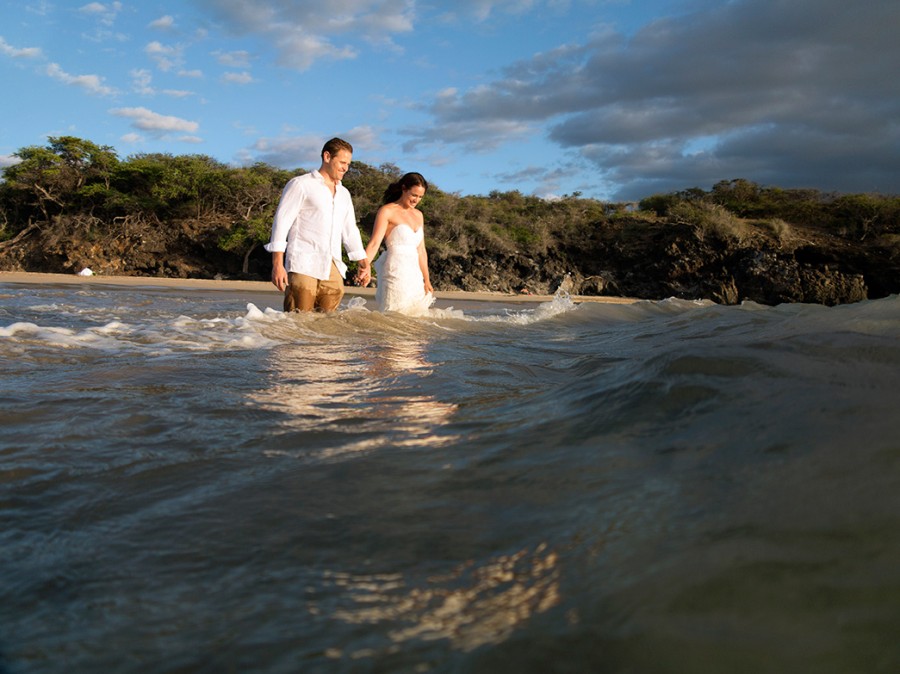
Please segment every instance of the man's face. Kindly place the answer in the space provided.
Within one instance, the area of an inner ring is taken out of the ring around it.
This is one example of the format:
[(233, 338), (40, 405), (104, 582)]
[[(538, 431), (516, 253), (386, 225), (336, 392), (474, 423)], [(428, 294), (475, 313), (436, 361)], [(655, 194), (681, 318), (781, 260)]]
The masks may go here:
[(335, 155), (325, 152), (323, 158), (323, 172), (328, 174), (331, 179), (335, 181), (340, 181), (349, 168), (352, 158), (352, 153), (345, 150), (340, 150)]

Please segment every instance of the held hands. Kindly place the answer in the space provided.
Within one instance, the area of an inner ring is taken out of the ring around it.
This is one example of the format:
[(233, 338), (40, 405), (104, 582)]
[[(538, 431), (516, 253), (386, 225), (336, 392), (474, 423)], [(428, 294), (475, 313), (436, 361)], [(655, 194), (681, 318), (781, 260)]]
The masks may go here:
[(367, 258), (358, 261), (358, 268), (355, 277), (355, 281), (359, 286), (366, 287), (371, 280), (371, 268), (369, 260)]

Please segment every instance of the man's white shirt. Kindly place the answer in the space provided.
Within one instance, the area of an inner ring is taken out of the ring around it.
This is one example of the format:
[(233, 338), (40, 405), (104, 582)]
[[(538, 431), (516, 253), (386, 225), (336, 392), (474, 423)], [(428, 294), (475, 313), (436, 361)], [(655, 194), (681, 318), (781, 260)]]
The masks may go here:
[(319, 171), (314, 171), (291, 179), (284, 188), (274, 219), (270, 241), (264, 248), (269, 252), (285, 251), (285, 268), (287, 272), (298, 273), (325, 280), (330, 277), (332, 260), (336, 264), (343, 277), (348, 269), (341, 259), (341, 243), (347, 250), (348, 257), (352, 262), (366, 257), (356, 220), (352, 200), (349, 192), (340, 182), (336, 183), (334, 196)]

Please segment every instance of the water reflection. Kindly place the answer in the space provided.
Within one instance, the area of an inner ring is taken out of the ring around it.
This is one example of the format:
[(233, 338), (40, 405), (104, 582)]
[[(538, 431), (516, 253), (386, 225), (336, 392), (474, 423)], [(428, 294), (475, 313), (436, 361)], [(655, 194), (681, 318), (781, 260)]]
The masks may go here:
[(432, 374), (433, 365), (427, 361), (425, 340), (406, 337), (389, 336), (380, 341), (373, 339), (311, 339), (278, 347), (271, 351), (269, 367), (273, 373), (269, 387), (252, 392), (250, 399), (254, 406), (279, 413), (278, 427), (282, 434), (302, 433), (303, 449), (279, 446), (268, 449), (267, 454), (290, 454), (329, 459), (385, 447), (438, 446), (454, 442), (458, 437), (445, 429), (457, 406), (422, 393), (422, 380)]
[[(560, 602), (558, 555), (542, 544), (532, 551), (523, 550), (511, 555), (499, 556), (480, 565), (470, 560), (445, 575), (428, 578), (423, 585), (411, 587), (401, 574), (360, 575), (340, 573), (327, 573), (324, 580), (342, 593), (342, 606), (331, 613), (332, 617), (346, 623), (360, 625), (383, 625), (395, 646), (415, 640), (430, 641), (446, 638), (456, 649), (467, 652), (484, 645), (500, 643), (533, 616), (549, 609)], [(375, 655), (371, 650), (347, 652), (332, 647), (329, 656), (357, 658)], [(315, 613), (319, 608), (313, 603), (311, 610)]]
[(433, 365), (427, 361), (423, 343), (415, 341), (393, 341), (373, 350), (365, 352), (365, 376), (371, 387), (367, 399), (367, 413), (378, 419), (386, 425), (391, 443), (396, 446), (424, 445), (435, 448), (458, 440), (458, 434), (448, 432), (445, 426), (457, 408), (456, 404), (439, 401), (434, 396), (421, 393), (423, 388), (422, 381), (433, 373)]

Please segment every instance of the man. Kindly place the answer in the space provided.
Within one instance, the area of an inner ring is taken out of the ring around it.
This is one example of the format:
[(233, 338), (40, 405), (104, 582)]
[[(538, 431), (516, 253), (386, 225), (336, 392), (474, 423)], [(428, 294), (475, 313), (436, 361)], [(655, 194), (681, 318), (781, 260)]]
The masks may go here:
[(291, 179), (284, 188), (274, 219), (270, 241), (264, 248), (272, 254), (272, 283), (285, 294), (283, 311), (335, 311), (344, 295), (344, 279), (347, 269), (341, 258), (341, 243), (345, 247), (350, 260), (359, 262), (358, 278), (366, 284), (370, 277), (369, 264), (356, 223), (353, 205), (349, 192), (340, 182), (349, 168), (352, 158), (352, 145), (339, 138), (333, 138), (323, 146), (320, 169)]

